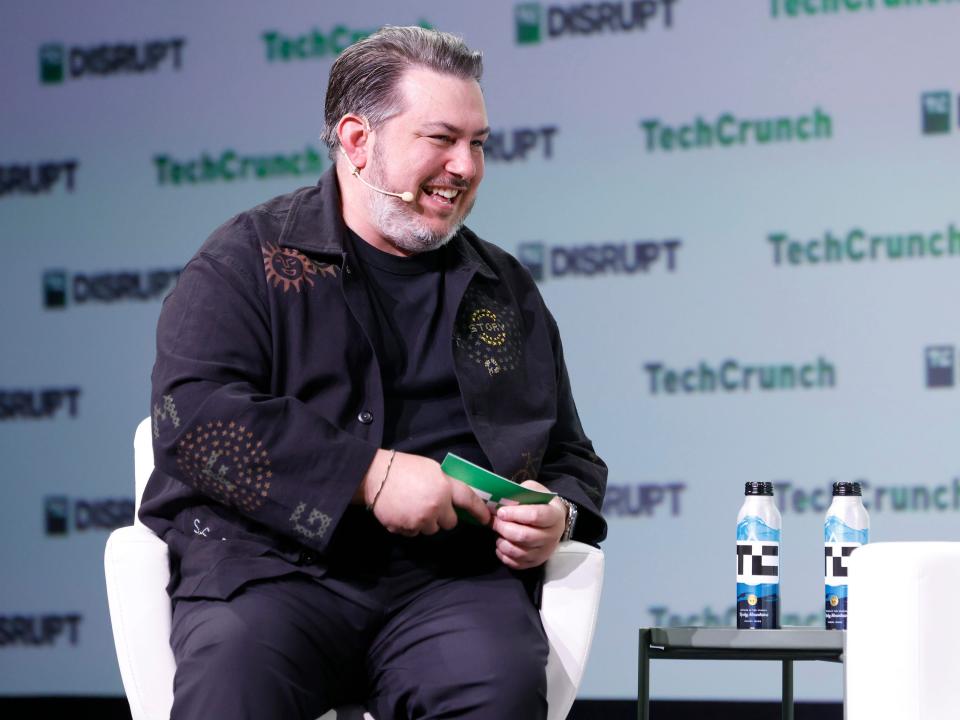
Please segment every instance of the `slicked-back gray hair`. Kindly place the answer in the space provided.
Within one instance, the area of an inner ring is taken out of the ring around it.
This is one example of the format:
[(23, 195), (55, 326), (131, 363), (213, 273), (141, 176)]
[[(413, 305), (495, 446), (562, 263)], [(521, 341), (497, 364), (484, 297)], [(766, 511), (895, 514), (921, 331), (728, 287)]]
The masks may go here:
[(415, 26), (409, 27), (386, 26), (373, 34), (351, 45), (340, 55), (331, 68), (325, 103), (325, 126), (321, 138), (327, 145), (333, 160), (340, 143), (337, 134), (337, 125), (343, 116), (352, 113), (366, 118), (371, 128), (376, 130), (385, 121), (403, 111), (403, 100), (397, 84), (405, 71), (412, 67), (421, 67), (467, 80), (480, 80), (482, 73), (481, 52), (470, 50), (461, 38), (451, 34)]

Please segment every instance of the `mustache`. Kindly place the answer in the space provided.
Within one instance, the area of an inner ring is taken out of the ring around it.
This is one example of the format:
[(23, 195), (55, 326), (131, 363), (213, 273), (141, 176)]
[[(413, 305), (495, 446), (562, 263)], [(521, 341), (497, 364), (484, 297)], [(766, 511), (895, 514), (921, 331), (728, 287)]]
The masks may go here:
[(464, 179), (451, 176), (447, 177), (439, 177), (430, 179), (422, 184), (425, 186), (433, 185), (451, 187), (458, 190), (467, 190), (470, 186), (470, 182)]

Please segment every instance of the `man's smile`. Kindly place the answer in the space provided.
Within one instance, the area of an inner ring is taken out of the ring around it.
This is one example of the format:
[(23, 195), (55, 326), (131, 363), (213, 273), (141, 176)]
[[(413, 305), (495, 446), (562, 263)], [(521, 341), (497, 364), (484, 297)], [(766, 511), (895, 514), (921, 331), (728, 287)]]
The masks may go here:
[(449, 201), (451, 201), (456, 198), (460, 191), (455, 189), (435, 188), (429, 188), (424, 188), (425, 193), (444, 198)]
[(466, 192), (469, 188), (469, 183), (461, 180), (453, 179), (449, 179), (439, 182), (429, 181), (421, 186), (421, 190), (425, 197), (431, 201), (442, 206), (450, 207), (454, 205), (461, 194)]

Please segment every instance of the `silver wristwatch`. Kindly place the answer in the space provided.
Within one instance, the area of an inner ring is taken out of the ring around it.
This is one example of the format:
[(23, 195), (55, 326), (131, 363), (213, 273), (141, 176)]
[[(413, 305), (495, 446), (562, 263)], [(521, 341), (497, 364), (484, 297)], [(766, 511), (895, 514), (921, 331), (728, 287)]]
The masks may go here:
[(566, 508), (566, 517), (564, 530), (559, 541), (563, 542), (570, 540), (573, 535), (577, 519), (578, 511), (576, 504), (561, 497), (557, 496)]

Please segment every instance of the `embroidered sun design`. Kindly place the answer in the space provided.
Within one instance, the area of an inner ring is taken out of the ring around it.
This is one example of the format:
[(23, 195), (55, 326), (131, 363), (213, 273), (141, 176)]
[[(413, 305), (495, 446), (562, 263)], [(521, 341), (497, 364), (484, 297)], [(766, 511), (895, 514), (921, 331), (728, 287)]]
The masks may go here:
[[(305, 283), (312, 287), (314, 282), (311, 276), (316, 276), (316, 269), (314, 265), (306, 256), (291, 248), (283, 248), (273, 245), (266, 245), (262, 250), (265, 271), (268, 282), (275, 287), (283, 286), (284, 293), (293, 288), (299, 293)], [(327, 267), (323, 268), (323, 274), (328, 274)]]
[(185, 434), (178, 444), (177, 463), (178, 469), (193, 482), (198, 489), (224, 502), (251, 513), (260, 508), (268, 496), (273, 476), (270, 459), (264, 446), (246, 427), (235, 422), (214, 421), (196, 427)]

